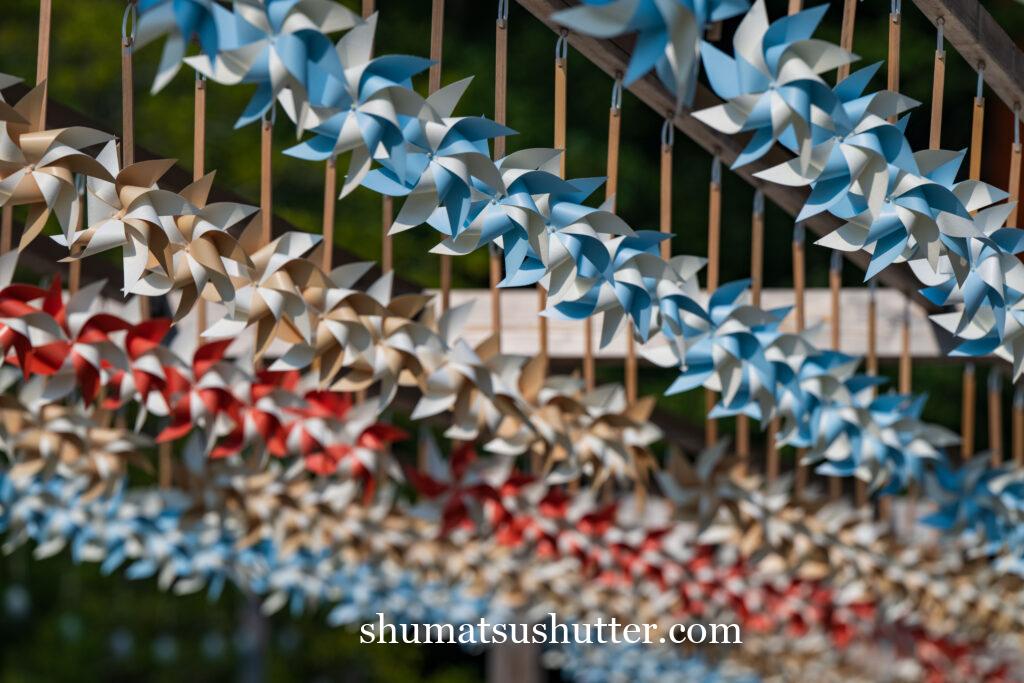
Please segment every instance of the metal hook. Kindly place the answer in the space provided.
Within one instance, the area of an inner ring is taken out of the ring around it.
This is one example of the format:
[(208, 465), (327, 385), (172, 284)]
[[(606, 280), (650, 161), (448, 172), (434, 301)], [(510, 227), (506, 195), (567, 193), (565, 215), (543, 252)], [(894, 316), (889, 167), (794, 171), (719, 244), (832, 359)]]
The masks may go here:
[(622, 106), (623, 85), (621, 74), (617, 74), (613, 86), (611, 97), (611, 108), (615, 110), (621, 110)]
[(978, 69), (978, 74), (976, 90), (976, 99), (983, 99), (984, 76), (985, 66), (985, 61), (980, 61)]
[(901, 13), (901, 0), (891, 0), (891, 14), (899, 16)]
[(1014, 109), (1014, 145), (1020, 145), (1020, 102), (1014, 104), (1013, 111)]
[(509, 14), (509, 0), (498, 0), (497, 17), (497, 22), (500, 27), (504, 28), (508, 20)]
[[(135, 0), (129, 0), (128, 4), (126, 5), (122, 20), (122, 44), (127, 47), (133, 45), (135, 41), (137, 33), (137, 9)], [(129, 25), (130, 23), (131, 29), (129, 34)]]
[(667, 116), (664, 120), (661, 131), (661, 142), (664, 147), (670, 147), (674, 146), (674, 135), (675, 127), (672, 119)]
[(563, 60), (567, 59), (568, 47), (568, 29), (562, 29), (556, 42), (555, 51), (555, 56), (557, 60)]
[(713, 157), (711, 173), (711, 183), (718, 185), (721, 185), (721, 157), (717, 154)]
[(938, 17), (937, 22), (937, 35), (936, 52), (944, 54), (944, 27), (945, 21), (943, 17)]
[(763, 191), (759, 186), (755, 191), (753, 202), (753, 213), (759, 216), (763, 215), (765, 210), (765, 199)]
[(830, 270), (837, 273), (842, 271), (842, 253), (837, 250), (833, 250), (831, 254), (830, 263)]

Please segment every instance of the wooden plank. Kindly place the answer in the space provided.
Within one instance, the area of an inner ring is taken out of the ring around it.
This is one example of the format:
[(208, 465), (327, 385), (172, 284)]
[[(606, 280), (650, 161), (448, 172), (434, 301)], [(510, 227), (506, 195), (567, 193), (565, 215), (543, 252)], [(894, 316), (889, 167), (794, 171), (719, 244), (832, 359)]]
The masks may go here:
[(1024, 104), (1024, 53), (978, 0), (912, 0), (918, 8), (934, 25), (940, 17), (944, 19), (944, 37), (975, 70), (982, 61), (985, 65), (985, 81), (989, 86), (1011, 110), (1018, 104)]
[[(744, 136), (726, 136), (710, 128), (691, 116), (689, 112), (721, 104), (722, 100), (698, 83), (693, 108), (683, 108), (674, 118), (675, 127), (711, 154), (719, 154), (725, 164), (732, 164), (746, 144)], [(792, 155), (777, 146), (762, 158), (733, 172), (752, 186), (762, 188), (766, 197), (789, 215), (797, 216), (808, 196), (807, 188), (794, 188), (766, 182), (754, 177), (755, 173), (784, 162)], [(611, 40), (598, 39), (571, 32), (568, 39), (572, 46), (611, 77), (627, 70), (633, 37), (626, 36)], [(629, 91), (661, 115), (671, 115), (676, 109), (675, 99), (652, 73), (629, 86)], [(898, 289), (914, 299), (919, 305), (932, 312), (940, 310), (917, 293), (921, 284), (905, 264), (887, 267), (877, 278), (886, 285)], [(551, 19), (552, 13), (578, 4), (570, 0), (518, 0), (516, 1), (556, 33), (562, 28)], [(840, 221), (832, 216), (821, 214), (805, 221), (806, 227), (820, 237), (840, 227)], [(866, 270), (870, 256), (863, 251), (843, 253), (845, 257), (862, 270)]]

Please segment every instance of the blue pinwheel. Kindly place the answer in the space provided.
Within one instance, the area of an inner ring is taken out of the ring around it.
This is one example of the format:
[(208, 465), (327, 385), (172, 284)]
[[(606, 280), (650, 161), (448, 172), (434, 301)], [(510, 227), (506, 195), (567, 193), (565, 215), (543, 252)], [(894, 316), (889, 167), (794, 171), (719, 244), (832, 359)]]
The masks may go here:
[(233, 13), (215, 5), (214, 16), (220, 41), (220, 50), (215, 57), (204, 54), (186, 58), (185, 62), (210, 79), (228, 85), (245, 83), (257, 85), (257, 89), (235, 126), (240, 127), (256, 121), (269, 111), (278, 99), (293, 121), (305, 121), (309, 106), (325, 106), (333, 82), (341, 82), (344, 76), (338, 54), (328, 35), (357, 25), (362, 18), (343, 6), (329, 0), (235, 0)]
[(141, 47), (161, 37), (166, 36), (159, 66), (152, 87), (152, 93), (158, 92), (170, 82), (179, 70), (190, 43), (197, 40), (203, 54), (211, 59), (215, 58), (220, 49), (219, 37), (215, 12), (227, 12), (213, 0), (139, 0), (138, 7), (139, 13), (136, 40), (136, 46)]
[(749, 6), (748, 0), (585, 0), (579, 6), (557, 12), (552, 15), (553, 20), (574, 31), (601, 38), (613, 38), (624, 34), (637, 33), (637, 40), (624, 79), (624, 85), (628, 86), (653, 70), (667, 89), (681, 101), (689, 102), (692, 98), (696, 81), (700, 40), (709, 24), (736, 16), (744, 12)]

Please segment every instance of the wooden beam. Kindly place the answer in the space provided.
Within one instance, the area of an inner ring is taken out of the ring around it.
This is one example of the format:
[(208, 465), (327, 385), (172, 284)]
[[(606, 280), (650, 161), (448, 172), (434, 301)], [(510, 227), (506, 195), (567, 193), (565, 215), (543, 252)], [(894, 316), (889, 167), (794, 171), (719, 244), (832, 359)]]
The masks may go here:
[(982, 61), (985, 65), (985, 82), (1012, 111), (1015, 104), (1024, 104), (1024, 53), (978, 0), (912, 0), (918, 8), (934, 25), (940, 17), (944, 19), (944, 37), (970, 65), (975, 71)]
[[(745, 145), (744, 137), (723, 135), (692, 117), (689, 112), (721, 104), (722, 100), (698, 83), (693, 108), (685, 108), (674, 117), (675, 127), (711, 154), (719, 154), (725, 164), (732, 164)], [(791, 156), (784, 150), (777, 147), (759, 160), (734, 171), (750, 185), (761, 188), (768, 199), (794, 218), (801, 210), (808, 195), (808, 189), (788, 187), (763, 181), (754, 177), (755, 173), (786, 161)], [(613, 78), (615, 74), (626, 72), (632, 49), (633, 37), (626, 36), (611, 40), (597, 39), (570, 31), (569, 42), (573, 47)], [(652, 73), (629, 86), (629, 91), (661, 115), (669, 115), (676, 110), (675, 99)], [(936, 313), (939, 309), (919, 294), (920, 283), (905, 264), (887, 267), (878, 277), (887, 286), (899, 289), (928, 311)], [(556, 33), (562, 28), (551, 19), (552, 13), (578, 4), (569, 0), (518, 0), (516, 1)], [(806, 227), (820, 237), (830, 233), (842, 224), (839, 220), (827, 214), (820, 214), (804, 222)], [(862, 270), (866, 270), (870, 257), (865, 251), (844, 253), (845, 257)]]

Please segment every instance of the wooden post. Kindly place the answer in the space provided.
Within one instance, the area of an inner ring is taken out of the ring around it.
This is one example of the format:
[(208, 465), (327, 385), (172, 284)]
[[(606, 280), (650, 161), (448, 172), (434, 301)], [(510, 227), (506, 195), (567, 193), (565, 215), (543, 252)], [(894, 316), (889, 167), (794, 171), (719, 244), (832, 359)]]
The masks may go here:
[(335, 211), (337, 199), (337, 159), (333, 154), (325, 163), (325, 172), (322, 223), (323, 249), (322, 260), (322, 269), (329, 274), (333, 266), (333, 258), (335, 223)]
[[(617, 74), (613, 85), (609, 115), (606, 172), (606, 203), (614, 214), (617, 209), (617, 188), (622, 116), (622, 74)], [(627, 314), (625, 321), (626, 349), (625, 364), (625, 390), (628, 403), (632, 404), (637, 400), (638, 386), (638, 363), (632, 323)], [(592, 357), (588, 362), (593, 363)]]
[(943, 33), (945, 21), (941, 16), (938, 20), (937, 41), (934, 61), (930, 127), (929, 148), (934, 149), (941, 149), (942, 110), (943, 106), (945, 68), (945, 55)]
[[(672, 174), (674, 135), (675, 128), (671, 116), (665, 118), (663, 125), (661, 137), (659, 223), (660, 230), (663, 234), (672, 235)], [(663, 260), (669, 261), (671, 257), (671, 241), (667, 239), (660, 244), (660, 253)]]
[(965, 461), (971, 458), (974, 453), (975, 410), (976, 386), (975, 367), (973, 363), (967, 362), (964, 367), (962, 386), (961, 440), (961, 457)]
[[(708, 238), (707, 288), (709, 297), (717, 288), (719, 284), (721, 208), (721, 159), (717, 154), (713, 157), (709, 191)], [(705, 445), (710, 446), (718, 441), (718, 422), (709, 415), (717, 402), (717, 397), (715, 392), (705, 389)]]
[(997, 467), (1001, 465), (1003, 461), (1002, 428), (1002, 406), (1001, 399), (1002, 383), (1001, 372), (997, 366), (992, 366), (989, 371), (987, 384), (988, 394), (988, 416), (989, 448), (992, 466)]
[[(852, 52), (856, 14), (856, 9), (858, 0), (844, 0), (840, 43), (840, 47), (849, 52)], [(838, 67), (837, 74), (837, 83), (841, 82), (850, 74), (850, 63), (844, 63)]]
[[(205, 118), (207, 89), (205, 76), (196, 71), (194, 86), (194, 123), (193, 146), (193, 181), (197, 181), (205, 175), (205, 155), (206, 123)], [(206, 327), (208, 319), (206, 302), (202, 297), (202, 291), (198, 291), (196, 306), (196, 325), (197, 345), (202, 343), (202, 334)]]
[(43, 95), (40, 110), (40, 130), (45, 130), (47, 126), (46, 122), (48, 94), (48, 72), (50, 53), (52, 5), (52, 0), (40, 0), (37, 47), (36, 84), (43, 86)]

